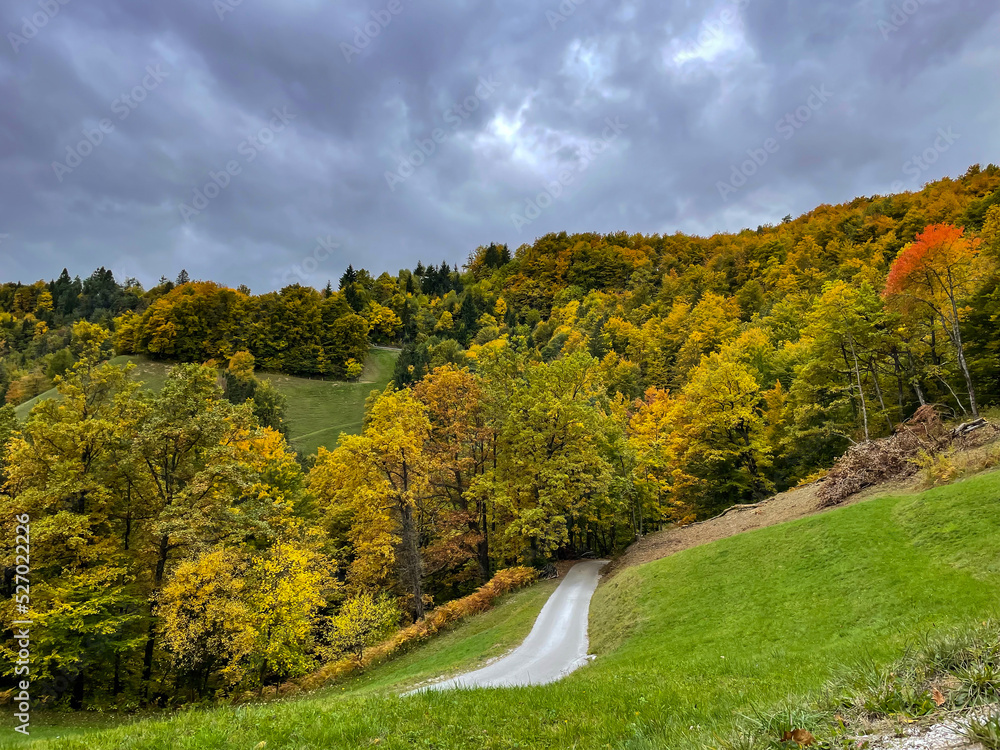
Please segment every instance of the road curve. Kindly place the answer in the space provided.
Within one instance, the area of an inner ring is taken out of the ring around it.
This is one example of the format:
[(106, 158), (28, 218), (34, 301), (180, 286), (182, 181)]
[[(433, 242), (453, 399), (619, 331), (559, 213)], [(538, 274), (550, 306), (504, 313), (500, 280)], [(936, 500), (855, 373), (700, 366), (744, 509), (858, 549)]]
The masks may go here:
[(421, 690), (443, 690), (459, 688), (527, 686), (545, 684), (558, 680), (587, 662), (588, 645), (587, 628), (590, 601), (597, 586), (600, 571), (608, 561), (582, 561), (573, 566), (543, 607), (531, 631), (521, 646), (502, 658), (478, 670), (427, 686)]

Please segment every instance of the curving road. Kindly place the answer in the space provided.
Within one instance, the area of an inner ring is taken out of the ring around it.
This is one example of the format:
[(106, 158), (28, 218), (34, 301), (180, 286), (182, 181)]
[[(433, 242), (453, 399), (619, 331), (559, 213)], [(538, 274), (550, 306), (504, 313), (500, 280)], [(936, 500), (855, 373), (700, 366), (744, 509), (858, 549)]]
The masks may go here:
[(422, 690), (444, 690), (456, 688), (499, 687), (538, 685), (546, 684), (562, 678), (587, 662), (588, 640), (587, 631), (590, 600), (597, 586), (600, 571), (607, 561), (582, 561), (574, 565), (543, 607), (530, 633), (521, 646), (502, 658), (478, 670), (422, 688)]

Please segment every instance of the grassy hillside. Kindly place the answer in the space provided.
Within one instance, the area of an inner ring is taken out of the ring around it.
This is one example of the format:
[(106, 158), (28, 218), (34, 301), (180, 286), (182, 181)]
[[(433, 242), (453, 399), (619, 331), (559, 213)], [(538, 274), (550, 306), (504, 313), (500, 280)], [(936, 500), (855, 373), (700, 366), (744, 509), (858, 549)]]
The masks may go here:
[(366, 361), (365, 368), (358, 382), (350, 383), (299, 378), (280, 374), (258, 374), (263, 379), (268, 379), (288, 398), (287, 417), (290, 427), (290, 443), (300, 452), (306, 455), (315, 453), (320, 445), (332, 449), (341, 433), (356, 434), (361, 433), (365, 400), (373, 389), (383, 390), (391, 379), (398, 352), (373, 348)]
[(991, 473), (915, 496), (887, 497), (719, 541), (626, 571), (597, 590), (591, 615), (592, 647), (599, 659), (562, 682), (546, 687), (458, 692), (398, 697), (393, 689), (473, 658), (495, 637), (512, 644), (541, 604), (543, 589), (528, 590), (481, 620), (345, 686), (309, 698), (260, 706), (186, 712), (169, 721), (148, 722), (37, 746), (47, 748), (224, 748), (237, 747), (296, 748), (562, 748), (698, 748), (728, 734), (741, 713), (772, 707), (787, 696), (814, 693), (837, 669), (864, 659), (883, 664), (898, 656), (909, 642), (932, 629), (998, 614), (1000, 581), (1000, 473)]
[[(364, 414), (364, 402), (373, 389), (383, 390), (391, 379), (398, 352), (373, 348), (367, 358), (364, 371), (358, 381), (352, 383), (307, 379), (280, 374), (258, 373), (259, 377), (270, 380), (288, 399), (287, 414), (290, 441), (294, 448), (305, 455), (314, 454), (321, 445), (333, 449), (341, 432), (352, 434), (360, 433)], [(135, 377), (152, 390), (160, 390), (165, 381), (170, 364), (150, 360), (142, 356), (119, 356), (110, 361), (118, 366), (130, 362), (136, 364)], [(36, 403), (58, 395), (54, 388), (17, 407), (16, 412), (18, 418), (23, 421)]]

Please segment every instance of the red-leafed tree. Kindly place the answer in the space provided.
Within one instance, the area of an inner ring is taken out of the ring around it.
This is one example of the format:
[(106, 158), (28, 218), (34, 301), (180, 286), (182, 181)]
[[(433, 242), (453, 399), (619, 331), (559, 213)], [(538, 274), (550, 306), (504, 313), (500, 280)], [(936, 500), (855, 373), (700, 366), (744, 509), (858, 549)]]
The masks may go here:
[(964, 303), (979, 288), (987, 270), (979, 252), (980, 239), (966, 237), (963, 228), (947, 224), (936, 224), (927, 227), (913, 242), (902, 250), (890, 269), (884, 293), (885, 299), (895, 299), (908, 309), (923, 307), (940, 319), (956, 352), (958, 363), (967, 385), (971, 410), (974, 416), (978, 416), (974, 387), (965, 356), (960, 328), (962, 319), (968, 310)]

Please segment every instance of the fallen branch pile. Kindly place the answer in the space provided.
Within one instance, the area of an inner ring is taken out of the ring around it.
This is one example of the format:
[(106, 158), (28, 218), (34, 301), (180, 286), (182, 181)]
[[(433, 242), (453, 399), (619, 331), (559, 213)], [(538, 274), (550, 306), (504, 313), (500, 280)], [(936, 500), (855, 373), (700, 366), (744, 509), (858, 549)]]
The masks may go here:
[(983, 419), (965, 424), (951, 431), (947, 430), (934, 406), (925, 404), (911, 418), (899, 426), (894, 434), (886, 438), (854, 445), (838, 461), (828, 474), (818, 494), (822, 507), (836, 506), (852, 495), (866, 488), (889, 481), (903, 479), (914, 475), (919, 469), (916, 459), (921, 452), (934, 455), (960, 441), (965, 445), (966, 437), (985, 426), (993, 428), (984, 432), (994, 433), (996, 429)]

